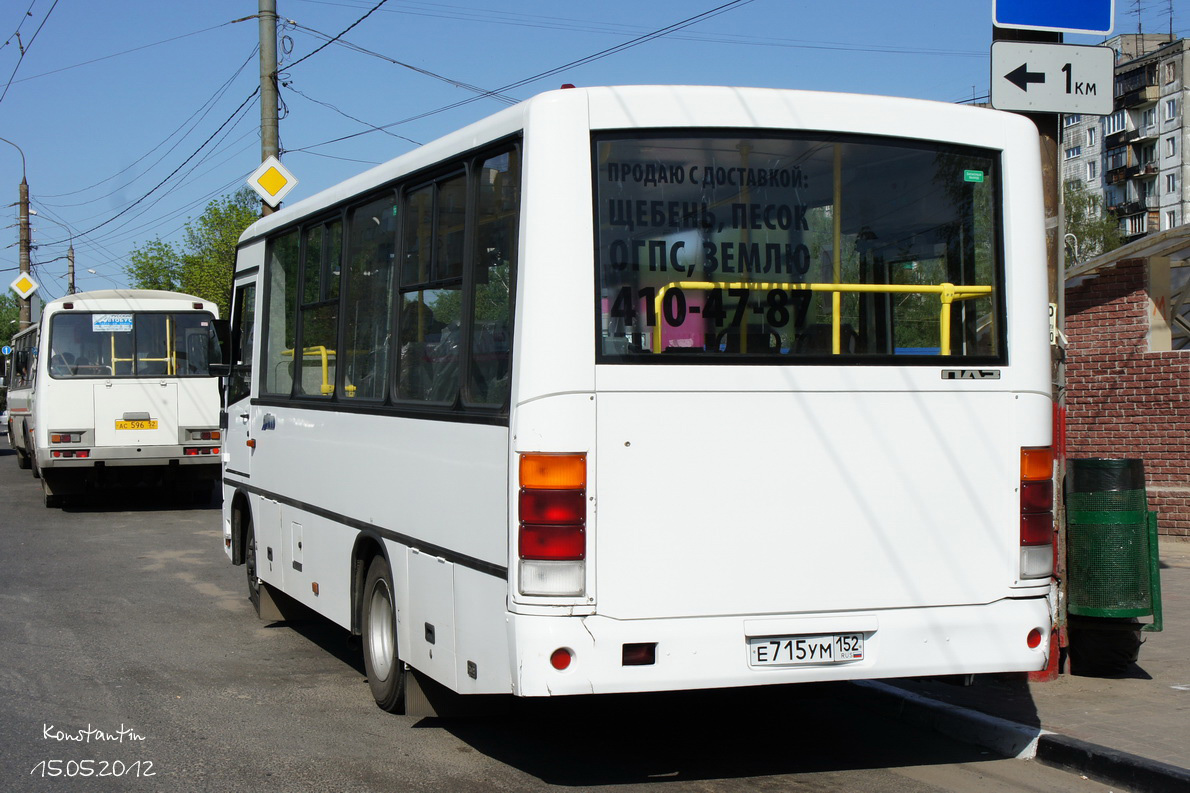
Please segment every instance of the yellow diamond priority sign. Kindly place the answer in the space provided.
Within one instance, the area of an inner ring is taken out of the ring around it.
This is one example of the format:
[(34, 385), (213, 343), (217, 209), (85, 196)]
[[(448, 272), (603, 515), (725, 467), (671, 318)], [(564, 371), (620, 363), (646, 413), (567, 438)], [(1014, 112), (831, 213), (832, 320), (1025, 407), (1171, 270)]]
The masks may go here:
[(39, 284), (35, 281), (27, 274), (22, 273), (10, 284), (10, 288), (22, 299), (26, 300), (39, 288)]
[(271, 207), (277, 207), (288, 193), (297, 185), (298, 181), (281, 163), (275, 156), (269, 156), (253, 173), (247, 180), (247, 184)]

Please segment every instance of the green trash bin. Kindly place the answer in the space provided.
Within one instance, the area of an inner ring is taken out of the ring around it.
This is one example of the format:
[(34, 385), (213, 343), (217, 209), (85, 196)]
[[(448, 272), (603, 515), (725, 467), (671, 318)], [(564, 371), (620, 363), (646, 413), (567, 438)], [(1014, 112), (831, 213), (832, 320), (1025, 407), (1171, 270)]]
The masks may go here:
[(1074, 615), (1111, 618), (1134, 618), (1160, 614), (1160, 595), (1155, 513), (1148, 512), (1142, 459), (1073, 459), (1068, 461), (1066, 488), (1067, 611)]

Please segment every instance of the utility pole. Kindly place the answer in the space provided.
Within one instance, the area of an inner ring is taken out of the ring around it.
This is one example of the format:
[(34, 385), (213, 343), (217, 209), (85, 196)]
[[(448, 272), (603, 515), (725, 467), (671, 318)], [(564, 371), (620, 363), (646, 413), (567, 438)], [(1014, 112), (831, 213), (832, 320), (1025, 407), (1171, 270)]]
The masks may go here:
[[(19, 188), (19, 269), (21, 274), (26, 276), (30, 275), (30, 237), (29, 214), (29, 197), (24, 152), (16, 144), (6, 139), (0, 138), (0, 140), (14, 146), (20, 152), (22, 161), (22, 178)], [(21, 298), (19, 310), (19, 329), (23, 330), (31, 324), (31, 303), (29, 298)]]
[[(258, 12), (260, 37), (261, 120), (260, 128), (261, 142), (261, 162), (271, 156), (279, 157), (278, 111), (277, 72), (277, 23), (276, 0), (259, 0)], [(262, 216), (267, 216), (275, 210), (262, 200)]]
[(68, 269), (68, 294), (76, 294), (75, 279), (75, 252), (71, 241), (67, 251)]

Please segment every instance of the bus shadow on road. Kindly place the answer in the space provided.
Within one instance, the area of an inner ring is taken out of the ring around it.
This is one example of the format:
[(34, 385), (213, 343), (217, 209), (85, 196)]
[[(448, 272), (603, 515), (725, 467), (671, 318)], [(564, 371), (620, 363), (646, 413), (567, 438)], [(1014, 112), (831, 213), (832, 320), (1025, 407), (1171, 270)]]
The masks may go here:
[(500, 718), (423, 719), (418, 727), (441, 727), (483, 754), (551, 784), (577, 786), (819, 773), (1000, 760), (1001, 756), (904, 723), (866, 702), (865, 692), (846, 683), (817, 683), (791, 686), (538, 700), (515, 700)]
[(161, 488), (127, 487), (105, 489), (99, 492), (88, 492), (66, 496), (61, 508), (63, 512), (131, 512), (219, 510), (222, 504), (215, 493), (181, 492)]

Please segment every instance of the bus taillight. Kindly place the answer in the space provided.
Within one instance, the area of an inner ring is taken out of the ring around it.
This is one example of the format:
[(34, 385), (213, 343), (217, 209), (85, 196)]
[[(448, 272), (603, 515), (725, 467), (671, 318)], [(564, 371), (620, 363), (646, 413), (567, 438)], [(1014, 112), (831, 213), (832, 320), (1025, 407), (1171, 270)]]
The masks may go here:
[(530, 595), (576, 596), (583, 594), (585, 582), (586, 535), (585, 530), (586, 506), (586, 454), (531, 454), (520, 455), (518, 510), (518, 553), (520, 561), (520, 592)]
[(1021, 448), (1020, 499), (1020, 578), (1038, 578), (1049, 577), (1053, 571), (1053, 547), (1054, 529), (1053, 506), (1053, 456), (1051, 447)]

